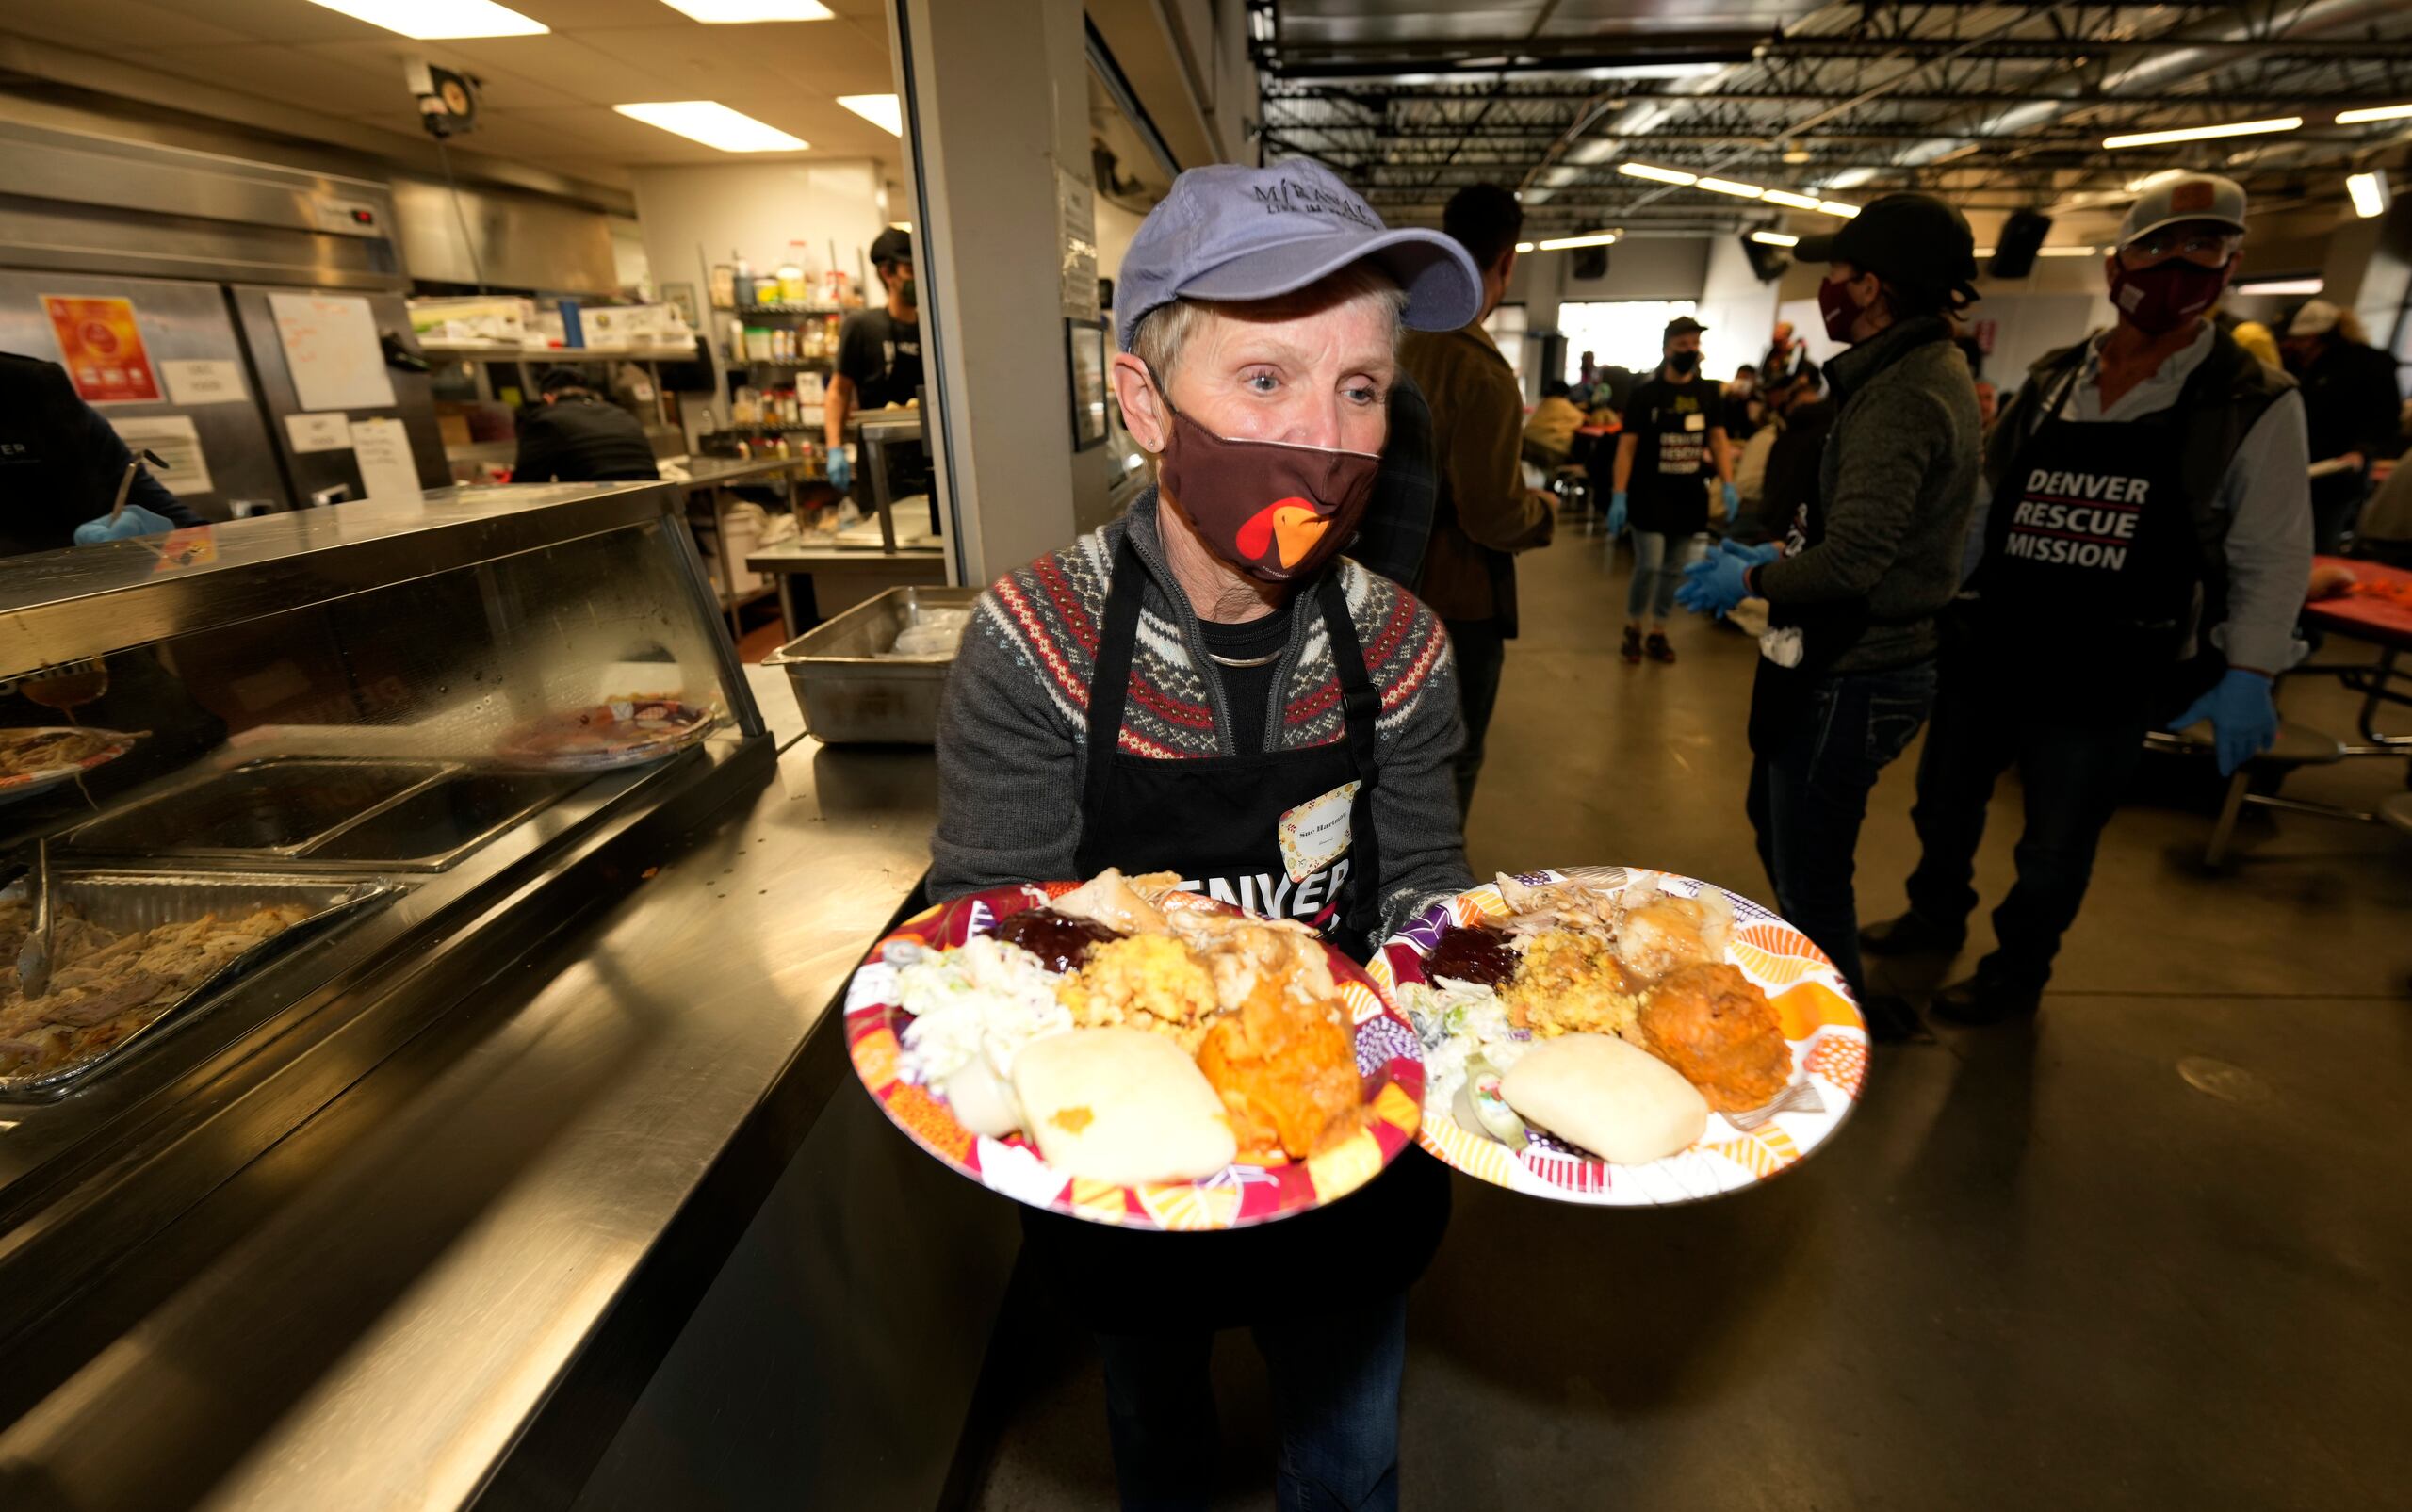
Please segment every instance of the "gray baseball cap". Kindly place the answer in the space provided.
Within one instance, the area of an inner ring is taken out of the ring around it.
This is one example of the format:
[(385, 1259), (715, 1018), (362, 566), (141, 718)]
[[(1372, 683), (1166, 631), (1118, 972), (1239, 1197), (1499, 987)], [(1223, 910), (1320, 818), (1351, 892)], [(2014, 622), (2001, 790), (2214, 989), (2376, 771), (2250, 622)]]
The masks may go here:
[(1417, 330), (1454, 330), (1472, 322), (1481, 306), (1481, 279), (1465, 249), (1442, 231), (1388, 228), (1365, 202), (1329, 171), (1309, 160), (1296, 159), (1263, 168), (1215, 164), (1180, 173), (1166, 198), (1151, 210), (1133, 237), (1116, 281), (1116, 336), (1126, 351), (1142, 317), (1181, 298), (1238, 302), (1292, 293), (1361, 259), (1373, 259), (1408, 293), (1405, 325)]

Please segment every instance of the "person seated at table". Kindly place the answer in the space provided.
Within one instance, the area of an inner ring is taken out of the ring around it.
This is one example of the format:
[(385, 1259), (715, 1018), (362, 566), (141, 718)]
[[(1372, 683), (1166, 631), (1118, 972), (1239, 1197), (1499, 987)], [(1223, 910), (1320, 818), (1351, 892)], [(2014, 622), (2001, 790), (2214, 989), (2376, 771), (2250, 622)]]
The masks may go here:
[(1587, 412), (1572, 400), (1569, 385), (1561, 380), (1545, 381), (1542, 400), (1528, 418), (1522, 433), (1522, 459), (1548, 471), (1568, 463), (1574, 433), (1588, 419)]
[(2247, 197), (2230, 179), (2189, 173), (2153, 187), (2131, 205), (2105, 268), (2116, 325), (2040, 359), (1989, 436), (1958, 632), (1948, 641), (1912, 812), (1923, 853), (1908, 882), (1909, 912), (1861, 932), (1862, 950), (1878, 954), (1956, 954), (1977, 901), (1973, 867), (1996, 778), (2013, 762), (2020, 771), (2025, 818), (2013, 889), (1993, 917), (1997, 948), (1931, 1002), (1937, 1016), (1976, 1025), (2035, 1013), (2059, 948), (2085, 896), (2096, 848), (2155, 723), (2178, 731), (2208, 719), (2224, 775), (2272, 745), (2278, 728), (2271, 684), (2295, 658), (2294, 627), (2312, 560), (2306, 412), (2293, 380), (2252, 357), (2208, 317), (2241, 262)]
[(597, 393), (584, 374), (575, 366), (558, 366), (548, 369), (540, 380), (541, 402), (522, 413), (512, 480), (522, 483), (652, 480), (660, 477), (657, 462), (641, 422), (634, 415)]

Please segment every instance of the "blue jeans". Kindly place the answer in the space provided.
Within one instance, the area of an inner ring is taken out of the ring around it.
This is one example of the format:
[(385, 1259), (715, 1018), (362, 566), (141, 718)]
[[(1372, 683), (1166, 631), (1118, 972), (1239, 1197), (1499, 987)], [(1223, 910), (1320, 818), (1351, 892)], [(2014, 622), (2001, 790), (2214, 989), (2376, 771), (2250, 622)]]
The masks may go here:
[[(1406, 1299), (1403, 1292), (1252, 1328), (1253, 1341), (1270, 1371), (1275, 1422), (1280, 1437), (1275, 1502), (1281, 1512), (1393, 1512), (1398, 1505), (1398, 1399), (1406, 1349)], [(1208, 1368), (1214, 1334), (1098, 1335), (1103, 1359), (1111, 1441), (1121, 1503), (1126, 1512), (1187, 1512), (1207, 1507), (1217, 1460), (1216, 1420)]]
[(1779, 912), (1829, 955), (1856, 995), (1865, 995), (1854, 892), (1855, 849), (1869, 795), (1882, 770), (1903, 753), (1935, 704), (1936, 663), (1930, 661), (1883, 672), (1830, 674), (1817, 680), (1801, 716), (1792, 721), (1777, 745), (1754, 759), (1747, 805)]
[(1636, 529), (1631, 532), (1635, 554), (1635, 564), (1627, 593), (1627, 619), (1638, 622), (1648, 615), (1663, 622), (1670, 614), (1683, 566), (1703, 557), (1705, 537), (1695, 535), (1684, 539), (1680, 561), (1670, 561), (1670, 538), (1667, 533)]
[(1979, 977), (2023, 990), (2039, 991), (2049, 979), (2053, 959), (2085, 896), (2101, 833), (2112, 816), (2143, 754), (2143, 718), (2082, 723), (2039, 719), (2018, 699), (1984, 680), (1982, 666), (1948, 660), (1917, 773), (1913, 818), (1921, 845), (1920, 861), (1907, 883), (1911, 909), (1920, 919), (1948, 932), (1962, 928), (1980, 899), (1973, 884), (1975, 859), (1997, 776), (2014, 761), (2020, 771), (2025, 822), (2014, 851), (2016, 881), (1993, 918), (1997, 948), (1978, 965)]

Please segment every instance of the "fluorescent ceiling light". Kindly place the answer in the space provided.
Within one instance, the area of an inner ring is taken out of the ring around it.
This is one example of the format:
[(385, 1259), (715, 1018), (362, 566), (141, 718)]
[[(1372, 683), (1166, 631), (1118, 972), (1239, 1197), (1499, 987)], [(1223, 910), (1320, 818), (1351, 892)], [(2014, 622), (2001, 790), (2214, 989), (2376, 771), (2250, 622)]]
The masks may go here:
[(1762, 187), (1714, 177), (1701, 177), (1692, 187), (1702, 189), (1750, 199), (1759, 199), (1766, 193)]
[(1536, 250), (1536, 243), (1531, 241), (1521, 241), (1515, 244), (1514, 251), (1519, 254), (1528, 253)]
[(2213, 125), (2117, 135), (2103, 138), (2102, 148), (2110, 150), (2280, 132), (2299, 128), (2303, 123), (2303, 117), (2291, 116)]
[(2043, 257), (2076, 257), (2095, 255), (2097, 249), (2091, 246), (2049, 246), (2038, 248), (2036, 255)]
[(2335, 119), (2338, 124), (2355, 124), (2412, 117), (2412, 104), (2401, 104), (2382, 106), (2359, 108), (2339, 112)]
[(1820, 201), (1817, 207), (1819, 212), (1846, 219), (1856, 217), (1860, 212), (1860, 207), (1844, 202), (1827, 201)]
[(2390, 197), (2388, 183), (2382, 171), (2366, 171), (2350, 174), (2345, 182), (2356, 217), (2367, 219), (2378, 217), (2388, 209)]
[(2323, 279), (2317, 276), (2241, 281), (2234, 285), (2235, 293), (2255, 295), (2317, 295), (2324, 288)]
[(851, 95), (836, 97), (838, 104), (892, 135), (901, 138), (903, 125), (899, 96), (892, 93)]
[(614, 105), (615, 112), (722, 151), (739, 153), (805, 150), (810, 143), (714, 101), (673, 101)]
[(1750, 239), (1758, 243), (1781, 247), (1790, 247), (1797, 246), (1801, 238), (1796, 236), (1766, 230), (1758, 230), (1750, 233)]
[(1591, 235), (1545, 239), (1535, 244), (1539, 251), (1555, 251), (1594, 246), (1604, 246), (1613, 244), (1617, 238), (1613, 233), (1603, 233)]
[(744, 24), (776, 22), (806, 22), (831, 19), (834, 13), (819, 0), (664, 0), (671, 8), (705, 24)]
[(1796, 209), (1814, 211), (1819, 208), (1820, 202), (1814, 197), (1780, 189), (1768, 189), (1764, 191), (1762, 197), (1766, 202)]
[(416, 40), (453, 40), (547, 34), (547, 25), (490, 0), (313, 0), (316, 4), (363, 22)]
[[(1707, 77), (1722, 73), (1729, 65), (1714, 62), (1664, 62), (1602, 66), (1577, 71), (1574, 76), (1596, 80), (1623, 79), (1679, 79)], [(1544, 74), (1552, 71), (1538, 70), (1532, 72)]]
[(1621, 174), (1683, 187), (1691, 186), (1699, 182), (1695, 174), (1637, 162), (1621, 163), (1618, 170)]

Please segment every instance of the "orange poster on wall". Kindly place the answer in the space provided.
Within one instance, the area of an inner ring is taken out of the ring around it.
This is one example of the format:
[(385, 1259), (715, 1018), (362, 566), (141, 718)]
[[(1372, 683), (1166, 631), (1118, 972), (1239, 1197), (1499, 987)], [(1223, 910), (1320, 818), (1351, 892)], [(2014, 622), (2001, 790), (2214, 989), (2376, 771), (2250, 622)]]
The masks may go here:
[(53, 327), (65, 368), (77, 394), (90, 403), (159, 401), (162, 397), (157, 379), (145, 349), (131, 301), (125, 298), (44, 295), (41, 299)]

